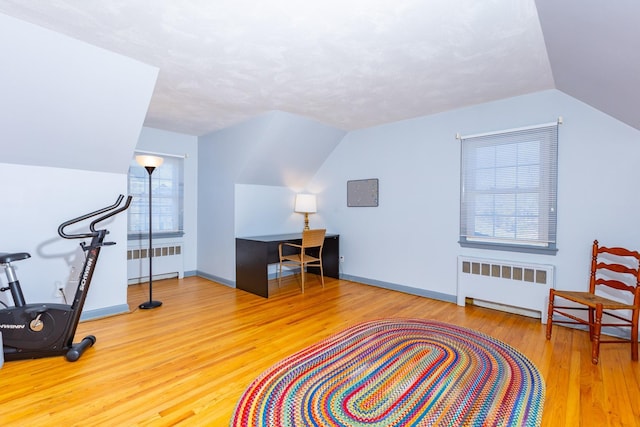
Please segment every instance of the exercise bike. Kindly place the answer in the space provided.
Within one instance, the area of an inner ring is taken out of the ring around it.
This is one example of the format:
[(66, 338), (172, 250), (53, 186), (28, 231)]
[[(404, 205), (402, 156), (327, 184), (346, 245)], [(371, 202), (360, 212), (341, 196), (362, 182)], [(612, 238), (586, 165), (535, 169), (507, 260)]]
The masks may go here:
[[(95, 336), (89, 335), (74, 345), (73, 340), (102, 246), (112, 245), (116, 242), (105, 242), (105, 237), (110, 232), (106, 229), (96, 229), (97, 224), (127, 209), (132, 201), (129, 195), (123, 205), (124, 196), (120, 195), (114, 204), (62, 223), (58, 228), (58, 234), (64, 239), (91, 239), (89, 245), (84, 240), (80, 244), (85, 257), (72, 304), (46, 303), (26, 304), (21, 286), (12, 263), (30, 258), (30, 254), (26, 252), (12, 253), (0, 253), (0, 266), (5, 270), (8, 286), (0, 288), (1, 292), (10, 291), (15, 306), (5, 306), (0, 312), (0, 330), (2, 334), (4, 359), (8, 361), (64, 355), (69, 362), (77, 361), (86, 350), (96, 342)], [(89, 231), (84, 233), (66, 234), (66, 227), (97, 216), (89, 225)]]

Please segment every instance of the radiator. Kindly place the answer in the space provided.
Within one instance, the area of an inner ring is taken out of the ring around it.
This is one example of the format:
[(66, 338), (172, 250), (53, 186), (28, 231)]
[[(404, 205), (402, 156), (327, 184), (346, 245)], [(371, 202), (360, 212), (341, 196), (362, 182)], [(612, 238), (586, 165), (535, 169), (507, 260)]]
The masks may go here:
[(547, 307), (549, 290), (554, 287), (555, 279), (555, 269), (553, 265), (523, 263), (504, 260), (487, 259), (459, 256), (457, 269), (457, 302), (458, 306), (464, 306), (468, 297), (475, 301), (492, 303), (489, 307), (514, 312), (520, 312), (512, 308), (519, 308), (535, 312), (536, 317), (540, 317), (542, 324), (547, 323)]
[[(158, 244), (153, 246), (153, 258), (152, 265), (153, 279), (173, 277), (184, 278), (184, 273), (183, 256), (181, 243), (180, 242)], [(129, 284), (134, 283), (138, 283), (144, 281), (148, 281), (149, 275), (149, 268), (148, 247), (141, 247), (129, 246), (127, 252), (127, 273)]]

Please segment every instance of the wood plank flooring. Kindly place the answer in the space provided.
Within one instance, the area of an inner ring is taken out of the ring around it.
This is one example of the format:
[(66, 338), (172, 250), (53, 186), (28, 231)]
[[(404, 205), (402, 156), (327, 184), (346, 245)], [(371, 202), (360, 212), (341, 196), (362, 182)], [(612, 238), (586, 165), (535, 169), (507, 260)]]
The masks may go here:
[(284, 280), (280, 290), (274, 282), (275, 296), (266, 299), (193, 276), (183, 280), (173, 279), (154, 282), (154, 298), (163, 301), (162, 307), (152, 310), (140, 310), (136, 307), (148, 298), (147, 284), (130, 286), (129, 291), (131, 313), (80, 323), (77, 337), (94, 334), (98, 341), (78, 362), (70, 363), (59, 357), (35, 360), (6, 362), (0, 373), (0, 426), (170, 426), (227, 426), (238, 398), (252, 380), (271, 365), (302, 348), (358, 322), (385, 317), (415, 317), (439, 320), (475, 329), (502, 340), (522, 352), (536, 364), (547, 382), (543, 426), (640, 426), (640, 363), (631, 361), (628, 345), (603, 345), (599, 365), (593, 366), (590, 361), (590, 345), (587, 332), (555, 326), (552, 341), (545, 340), (545, 331), (539, 320), (473, 306), (465, 307), (346, 281), (325, 278), (325, 289), (311, 276), (305, 293), (301, 294), (295, 277)]

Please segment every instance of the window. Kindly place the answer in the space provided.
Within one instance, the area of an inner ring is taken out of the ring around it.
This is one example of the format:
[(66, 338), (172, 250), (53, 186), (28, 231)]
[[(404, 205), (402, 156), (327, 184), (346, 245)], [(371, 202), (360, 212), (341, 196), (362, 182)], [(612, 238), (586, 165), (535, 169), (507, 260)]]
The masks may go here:
[(460, 242), (461, 246), (540, 253), (556, 253), (557, 138), (558, 134), (558, 123), (494, 133), (461, 137), (461, 189)]
[[(154, 170), (151, 176), (152, 192), (152, 214), (153, 238), (181, 237), (184, 233), (183, 228), (183, 167), (184, 159), (180, 157), (162, 156), (164, 160), (163, 164)], [(149, 175), (145, 169), (136, 163), (135, 155), (130, 164), (128, 176), (128, 194), (134, 197), (128, 210), (128, 240), (134, 240), (148, 238), (149, 229)]]

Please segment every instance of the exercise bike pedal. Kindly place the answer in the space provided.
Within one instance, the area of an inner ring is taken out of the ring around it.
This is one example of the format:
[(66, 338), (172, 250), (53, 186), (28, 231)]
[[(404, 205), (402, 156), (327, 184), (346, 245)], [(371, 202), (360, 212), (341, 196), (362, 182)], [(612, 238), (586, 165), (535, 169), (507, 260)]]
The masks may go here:
[(65, 357), (67, 361), (72, 362), (77, 361), (86, 350), (94, 345), (96, 341), (96, 337), (93, 335), (87, 335), (83, 340), (78, 343), (72, 345), (71, 349), (66, 353)]

